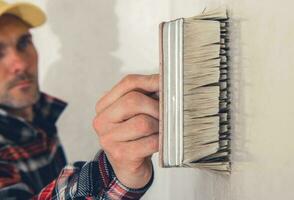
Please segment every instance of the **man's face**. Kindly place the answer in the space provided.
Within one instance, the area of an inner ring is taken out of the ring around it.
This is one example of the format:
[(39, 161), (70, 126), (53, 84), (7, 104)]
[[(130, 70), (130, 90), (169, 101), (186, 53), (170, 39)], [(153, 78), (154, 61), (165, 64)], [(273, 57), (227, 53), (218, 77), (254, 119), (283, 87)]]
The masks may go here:
[(9, 15), (0, 16), (0, 104), (9, 108), (16, 109), (21, 109), (30, 106), (36, 102), (39, 97), (38, 74), (37, 64), (38, 62), (38, 57), (37, 52), (32, 42), (32, 37), (29, 31), (29, 26), (16, 17)]

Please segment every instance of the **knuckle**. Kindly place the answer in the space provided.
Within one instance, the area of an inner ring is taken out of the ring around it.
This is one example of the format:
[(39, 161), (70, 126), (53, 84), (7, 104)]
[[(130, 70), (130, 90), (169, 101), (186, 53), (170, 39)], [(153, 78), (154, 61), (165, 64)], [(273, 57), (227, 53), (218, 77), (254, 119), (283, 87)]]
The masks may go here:
[(104, 96), (100, 98), (101, 99), (97, 101), (95, 105), (95, 110), (97, 114), (101, 112), (102, 110), (103, 103), (102, 105), (102, 103)]
[(144, 101), (143, 100), (143, 97), (141, 93), (140, 92), (132, 91), (128, 93), (125, 96), (125, 106), (128, 107), (132, 107), (132, 106), (140, 104), (140, 102)]
[(109, 130), (103, 134), (102, 133), (99, 137), (99, 142), (101, 146), (103, 149), (111, 152), (113, 149), (117, 148), (118, 144), (116, 142), (116, 138), (115, 140), (116, 134), (115, 135), (112, 128), (111, 130)]
[(135, 125), (136, 130), (142, 132), (149, 132), (152, 128), (152, 123), (150, 119), (151, 118), (146, 115), (140, 114), (142, 115), (138, 115), (135, 121), (136, 122)]
[(147, 143), (148, 147), (152, 150), (157, 150), (159, 145), (158, 136), (157, 135), (154, 135), (150, 136), (150, 138)]
[(99, 136), (100, 132), (100, 131), (104, 130), (103, 129), (104, 122), (103, 122), (101, 117), (100, 116), (96, 116), (93, 120), (92, 125), (94, 129), (97, 133)]
[(96, 131), (99, 130), (100, 122), (98, 117), (97, 116), (93, 119), (92, 124), (93, 127)]
[(137, 75), (135, 74), (130, 74), (126, 75), (122, 80), (121, 83), (127, 87), (131, 87), (134, 86), (135, 81), (137, 77)]

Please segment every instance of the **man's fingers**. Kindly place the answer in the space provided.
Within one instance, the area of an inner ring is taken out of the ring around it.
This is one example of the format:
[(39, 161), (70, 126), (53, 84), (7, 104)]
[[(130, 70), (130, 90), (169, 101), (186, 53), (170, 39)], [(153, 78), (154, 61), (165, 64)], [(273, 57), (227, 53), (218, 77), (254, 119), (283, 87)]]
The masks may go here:
[(101, 113), (102, 111), (112, 104), (118, 99), (122, 96), (129, 92), (133, 90), (142, 91), (144, 91), (150, 93), (158, 92), (159, 90), (159, 76), (158, 74), (155, 74), (151, 75), (129, 75), (124, 78), (116, 85), (112, 88), (110, 92), (109, 92), (104, 96), (101, 99), (96, 105), (96, 110), (97, 114)]
[(158, 100), (156, 100), (139, 92), (132, 91), (132, 92), (127, 93), (126, 95), (122, 97), (109, 107), (99, 116), (110, 121), (113, 123), (119, 123), (132, 117), (139, 114), (144, 114), (149, 115), (156, 119), (160, 118), (159, 117), (159, 104)]
[(133, 158), (134, 160), (139, 159), (141, 159), (151, 155), (154, 153), (158, 152), (159, 146), (159, 134), (157, 133), (134, 141), (130, 141), (125, 143), (124, 144), (126, 150), (125, 151), (126, 155), (130, 155), (134, 154)]
[(158, 120), (150, 116), (142, 114), (140, 114), (126, 121), (121, 123), (114, 128), (109, 132), (102, 135), (103, 140), (108, 141), (121, 142), (125, 142), (139, 139), (140, 138), (148, 136), (158, 132), (159, 130), (159, 124)]
[(114, 160), (120, 163), (124, 162), (124, 161), (130, 164), (129, 162), (132, 161), (139, 161), (146, 158), (147, 157), (152, 155), (152, 154), (157, 152), (159, 147), (157, 146), (159, 145), (158, 138), (159, 138), (158, 133), (136, 140), (127, 142), (119, 142), (115, 144), (115, 149), (112, 143), (112, 146), (106, 146), (104, 149)]

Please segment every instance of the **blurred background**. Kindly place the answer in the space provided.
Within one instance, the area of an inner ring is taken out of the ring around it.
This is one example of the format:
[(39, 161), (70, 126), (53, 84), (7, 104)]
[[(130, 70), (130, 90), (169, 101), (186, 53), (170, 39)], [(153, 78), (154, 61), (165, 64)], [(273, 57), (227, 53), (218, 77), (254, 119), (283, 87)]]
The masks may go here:
[(260, 199), (274, 200), (278, 199), (289, 200), (294, 199), (293, 185), (294, 181), (294, 130), (293, 126), (294, 102), (293, 86), (294, 82), (294, 30), (293, 1), (287, 0), (280, 2), (273, 0), (160, 0), (86, 0), (82, 1), (72, 0), (29, 0), (44, 9), (48, 16), (47, 24), (33, 31), (35, 42), (40, 54), (40, 82), (42, 90), (67, 101), (68, 107), (58, 122), (59, 133), (67, 154), (69, 162), (92, 159), (99, 148), (98, 141), (92, 126), (92, 120), (95, 114), (95, 103), (103, 94), (128, 73), (158, 73), (159, 54), (158, 49), (158, 26), (160, 22), (182, 17), (194, 16), (204, 10), (225, 6), (229, 9), (231, 21), (231, 73), (233, 98), (232, 111), (233, 120), (232, 161), (232, 172), (230, 177), (196, 169), (162, 169), (158, 167), (158, 154), (154, 155), (155, 178), (154, 183), (143, 199), (148, 200), (255, 200)]

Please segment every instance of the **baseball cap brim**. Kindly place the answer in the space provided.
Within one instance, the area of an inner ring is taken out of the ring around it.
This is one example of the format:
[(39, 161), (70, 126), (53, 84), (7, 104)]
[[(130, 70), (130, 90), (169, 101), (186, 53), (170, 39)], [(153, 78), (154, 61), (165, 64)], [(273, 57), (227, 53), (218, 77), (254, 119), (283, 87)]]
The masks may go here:
[(0, 16), (4, 15), (5, 14), (10, 14), (14, 15), (18, 17), (27, 23), (32, 27), (37, 27), (43, 24), (46, 20), (46, 16), (44, 12), (41, 9), (34, 5), (29, 3), (17, 3), (9, 4), (4, 2), (0, 2)]

